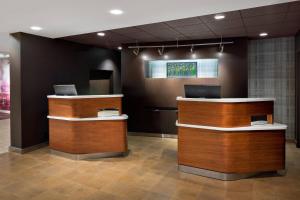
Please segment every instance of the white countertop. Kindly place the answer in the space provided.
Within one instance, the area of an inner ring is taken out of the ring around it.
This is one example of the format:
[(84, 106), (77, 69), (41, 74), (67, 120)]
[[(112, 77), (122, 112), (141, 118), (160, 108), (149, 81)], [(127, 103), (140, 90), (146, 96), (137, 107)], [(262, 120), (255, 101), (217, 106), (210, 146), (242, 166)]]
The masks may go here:
[(176, 100), (179, 101), (189, 101), (206, 102), (215, 102), (228, 103), (232, 103), (249, 102), (256, 102), (271, 101), (275, 101), (275, 98), (218, 98), (214, 99), (204, 98), (191, 98), (177, 97)]
[(85, 118), (71, 118), (65, 117), (51, 116), (47, 116), (48, 119), (62, 120), (69, 121), (99, 121), (116, 120), (127, 120), (128, 118), (128, 116), (124, 114), (123, 115), (110, 117), (101, 117)]
[(122, 97), (125, 95), (121, 94), (110, 94), (108, 95), (84, 95), (68, 96), (52, 95), (48, 95), (47, 98), (51, 98), (64, 99), (77, 99), (92, 98), (109, 98), (118, 97)]
[(271, 124), (259, 125), (255, 125), (243, 127), (225, 128), (221, 127), (203, 126), (199, 125), (183, 124), (178, 123), (178, 121), (176, 121), (176, 126), (180, 127), (195, 128), (212, 130), (223, 131), (251, 131), (268, 130), (285, 130), (287, 129), (287, 125), (277, 123)]

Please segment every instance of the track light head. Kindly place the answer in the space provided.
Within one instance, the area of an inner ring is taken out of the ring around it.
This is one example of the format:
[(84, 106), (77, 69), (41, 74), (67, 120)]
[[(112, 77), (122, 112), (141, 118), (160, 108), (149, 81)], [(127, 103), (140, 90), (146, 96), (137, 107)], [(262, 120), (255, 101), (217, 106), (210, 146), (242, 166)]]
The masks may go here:
[(192, 45), (190, 49), (190, 52), (193, 53), (194, 51), (194, 46)]
[(222, 43), (219, 48), (219, 53), (223, 53), (224, 49), (224, 45)]
[(164, 53), (164, 47), (160, 48), (162, 49), (158, 48), (158, 53), (161, 57)]
[(221, 34), (221, 38), (219, 48), (219, 53), (222, 54), (224, 50), (223, 38)]
[(133, 54), (137, 56), (138, 56), (139, 52), (139, 48), (137, 48), (133, 50)]

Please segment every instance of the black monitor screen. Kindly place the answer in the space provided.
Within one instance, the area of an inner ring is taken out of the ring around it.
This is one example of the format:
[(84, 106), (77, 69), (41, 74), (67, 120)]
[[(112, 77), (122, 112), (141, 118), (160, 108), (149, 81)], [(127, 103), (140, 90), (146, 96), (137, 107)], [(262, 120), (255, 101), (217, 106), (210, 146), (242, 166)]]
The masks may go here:
[(219, 86), (198, 85), (184, 85), (185, 93), (185, 97), (188, 98), (221, 98), (221, 87)]
[(70, 96), (75, 96), (77, 95), (77, 91), (75, 85), (54, 85), (55, 94), (57, 95)]

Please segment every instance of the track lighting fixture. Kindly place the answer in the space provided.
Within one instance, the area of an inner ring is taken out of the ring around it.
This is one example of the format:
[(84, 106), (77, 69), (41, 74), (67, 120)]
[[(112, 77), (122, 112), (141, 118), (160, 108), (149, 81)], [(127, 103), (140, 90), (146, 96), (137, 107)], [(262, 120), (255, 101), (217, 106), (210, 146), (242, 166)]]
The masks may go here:
[(164, 53), (164, 46), (162, 46), (160, 50), (160, 48), (158, 48), (158, 53), (161, 57)]
[(221, 35), (221, 39), (219, 47), (219, 53), (221, 53), (222, 54), (224, 50), (224, 45), (222, 40), (222, 36)]
[(193, 44), (190, 49), (190, 52), (193, 53), (194, 49), (194, 48)]
[(139, 48), (135, 48), (133, 51), (133, 54), (137, 56), (138, 56), (139, 52)]
[(143, 49), (147, 49), (152, 48), (159, 49), (159, 51), (163, 53), (165, 48), (176, 48), (185, 47), (185, 48), (193, 46), (193, 51), (195, 46), (215, 46), (227, 45), (234, 44), (234, 42), (232, 41), (227, 41), (223, 42), (221, 39), (221, 42), (215, 42), (205, 43), (187, 44), (181, 44), (175, 43), (177, 44), (163, 45), (142, 45), (128, 46), (128, 49), (136, 49), (138, 48)]
[(224, 45), (220, 45), (219, 52), (222, 53), (223, 53), (224, 49)]
[(135, 46), (128, 46), (128, 49), (133, 49), (133, 54), (137, 56), (139, 55), (140, 51), (140, 49), (149, 49), (154, 48), (152, 49), (157, 49), (159, 56), (163, 56), (165, 60), (169, 56), (164, 56), (164, 55), (164, 49), (167, 48), (180, 48), (178, 47), (190, 48), (191, 56), (192, 58), (196, 58), (197, 56), (197, 55), (194, 48), (200, 46), (216, 46), (217, 48), (218, 53), (221, 55), (224, 51), (225, 45), (229, 45), (234, 44), (234, 41), (227, 41), (223, 42), (223, 40), (222, 35), (220, 41), (220, 42), (199, 43), (185, 44), (179, 44), (179, 42), (177, 39), (176, 44), (172, 44), (152, 45), (138, 45), (138, 43), (137, 42)]

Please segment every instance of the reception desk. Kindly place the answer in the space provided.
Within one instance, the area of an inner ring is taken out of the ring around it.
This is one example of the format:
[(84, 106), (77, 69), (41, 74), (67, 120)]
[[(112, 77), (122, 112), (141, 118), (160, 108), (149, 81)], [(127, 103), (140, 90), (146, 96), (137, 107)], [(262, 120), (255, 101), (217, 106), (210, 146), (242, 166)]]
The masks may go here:
[[(178, 160), (179, 170), (186, 172), (223, 180), (234, 180), (248, 177), (261, 172), (285, 170), (285, 131), (288, 126), (273, 122), (273, 113), (274, 99), (270, 98), (252, 98), (230, 99), (207, 99), (187, 98), (177, 97), (178, 109), (178, 120), (176, 124), (178, 128)], [(261, 117), (264, 116), (268, 124), (260, 125), (251, 125), (254, 117)]]
[[(122, 114), (122, 99), (123, 95), (98, 95), (76, 96), (60, 96), (48, 95), (49, 113), (48, 117), (49, 121), (49, 145), (52, 153), (57, 154), (74, 159), (78, 159), (95, 158), (117, 156), (124, 155), (128, 152), (127, 141), (127, 115)], [(119, 110), (119, 116), (107, 117), (97, 117), (98, 109), (114, 108)]]

